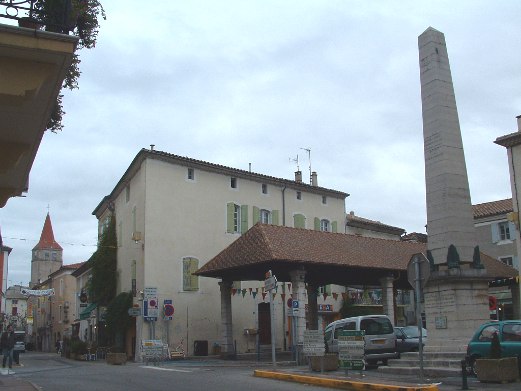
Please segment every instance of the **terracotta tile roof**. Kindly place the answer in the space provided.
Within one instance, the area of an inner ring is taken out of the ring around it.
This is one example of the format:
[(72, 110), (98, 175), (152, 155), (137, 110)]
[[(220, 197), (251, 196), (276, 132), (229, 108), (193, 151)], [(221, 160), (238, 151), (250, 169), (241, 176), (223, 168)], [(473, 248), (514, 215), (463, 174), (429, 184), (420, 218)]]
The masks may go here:
[(401, 240), (404, 241), (414, 241), (422, 243), (427, 243), (428, 238), (427, 234), (414, 232), (403, 236), (402, 236)]
[[(290, 281), (289, 272), (303, 267), (307, 270), (306, 280), (312, 280), (319, 284), (379, 284), (379, 278), (392, 274), (397, 286), (409, 288), (406, 273), (408, 262), (415, 253), (426, 252), (427, 244), (411, 241), (399, 241), (339, 233), (333, 233), (263, 224), (258, 223), (199, 269), (196, 274), (208, 277), (225, 278), (233, 280), (264, 280), (264, 272), (271, 269), (280, 281)], [(518, 271), (488, 256), (484, 256), (484, 263), (491, 278), (516, 276)]]
[(405, 233), (405, 229), (401, 228), (384, 224), (379, 221), (376, 221), (357, 216), (353, 213), (355, 212), (351, 212), (346, 215), (346, 225), (360, 228), (367, 229), (379, 232), (385, 232), (390, 234), (394, 234), (399, 236)]
[(511, 147), (521, 144), (521, 132), (519, 131), (503, 136), (499, 137), (493, 142), (501, 146), (508, 147), (506, 148)]
[(53, 277), (60, 274), (62, 272), (68, 270), (76, 270), (86, 263), (85, 262), (82, 262), (78, 263), (71, 264), (65, 265), (63, 265), (57, 270), (49, 275), (49, 277)]
[(478, 204), (472, 206), (473, 210), (474, 218), (479, 218), (505, 214), (513, 211), (513, 207), (512, 198), (507, 199), (489, 202)]
[(491, 280), (497, 278), (515, 277), (519, 275), (519, 273), (516, 269), (512, 267), (507, 265), (501, 261), (500, 261), (481, 252), (481, 260), (487, 271), (487, 276), (489, 276)]
[(110, 194), (104, 197), (96, 207), (92, 213), (97, 216), (107, 208), (110, 201), (115, 199), (120, 192), (124, 189), (129, 179), (133, 177), (140, 168), (143, 161), (148, 158), (151, 159), (160, 160), (165, 162), (203, 170), (220, 174), (233, 176), (280, 186), (286, 186), (298, 190), (345, 199), (350, 194), (340, 191), (312, 185), (302, 182), (275, 177), (213, 163), (168, 153), (156, 150), (152, 150), (143, 148), (135, 157)]
[(48, 213), (45, 220), (40, 239), (37, 245), (32, 249), (35, 250), (50, 249), (59, 250), (63, 250), (61, 246), (56, 242), (54, 236), (51, 222), (49, 213)]

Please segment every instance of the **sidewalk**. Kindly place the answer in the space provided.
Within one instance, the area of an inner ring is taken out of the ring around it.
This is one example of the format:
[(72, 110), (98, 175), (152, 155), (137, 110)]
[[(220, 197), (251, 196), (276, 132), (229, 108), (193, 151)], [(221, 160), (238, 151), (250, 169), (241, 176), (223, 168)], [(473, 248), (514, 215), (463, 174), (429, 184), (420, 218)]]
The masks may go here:
[(39, 389), (31, 383), (25, 380), (15, 377), (12, 375), (0, 375), (0, 390), (3, 391), (38, 391)]

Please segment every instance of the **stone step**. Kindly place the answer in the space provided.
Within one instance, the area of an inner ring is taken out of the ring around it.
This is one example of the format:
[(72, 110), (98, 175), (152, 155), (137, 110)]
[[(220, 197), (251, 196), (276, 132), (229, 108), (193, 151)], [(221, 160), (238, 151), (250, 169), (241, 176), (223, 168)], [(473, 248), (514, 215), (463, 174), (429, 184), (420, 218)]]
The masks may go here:
[[(432, 367), (424, 366), (424, 376), (432, 378), (436, 378), (457, 377), (461, 376), (461, 368), (436, 367)], [(414, 376), (418, 376), (420, 370), (419, 366), (414, 367), (403, 367), (379, 366), (377, 371), (383, 374), (393, 374)]]
[[(424, 367), (447, 368), (461, 368), (461, 360), (455, 359), (444, 359), (440, 358), (438, 359), (424, 359), (423, 361)], [(403, 359), (391, 360), (388, 361), (388, 367), (399, 368), (404, 367), (408, 368), (413, 367), (419, 367), (419, 359), (410, 359)]]
[[(460, 360), (465, 358), (466, 353), (462, 352), (425, 352), (424, 350), (423, 354), (424, 360), (425, 358), (432, 359), (440, 358), (447, 359), (455, 359)], [(401, 353), (401, 359), (411, 359), (415, 358), (419, 360), (419, 352), (408, 352), (406, 353)]]

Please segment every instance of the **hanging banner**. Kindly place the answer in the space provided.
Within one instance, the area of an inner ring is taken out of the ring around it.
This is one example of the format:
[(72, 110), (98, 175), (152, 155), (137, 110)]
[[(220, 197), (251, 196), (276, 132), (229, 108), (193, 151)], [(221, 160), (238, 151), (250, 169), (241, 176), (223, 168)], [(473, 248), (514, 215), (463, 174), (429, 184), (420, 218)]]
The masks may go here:
[(34, 290), (22, 288), (20, 292), (24, 295), (27, 296), (54, 296), (55, 294), (54, 289), (38, 290)]

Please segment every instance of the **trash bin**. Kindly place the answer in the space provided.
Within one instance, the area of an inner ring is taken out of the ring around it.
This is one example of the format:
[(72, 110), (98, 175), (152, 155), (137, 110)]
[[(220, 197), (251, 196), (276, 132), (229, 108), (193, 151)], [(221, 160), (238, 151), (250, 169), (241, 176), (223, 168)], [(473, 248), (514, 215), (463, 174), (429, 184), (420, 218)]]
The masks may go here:
[(208, 341), (206, 340), (195, 340), (194, 343), (194, 356), (208, 356)]

